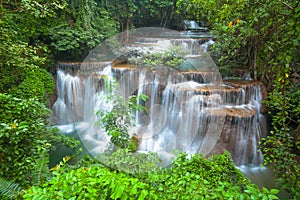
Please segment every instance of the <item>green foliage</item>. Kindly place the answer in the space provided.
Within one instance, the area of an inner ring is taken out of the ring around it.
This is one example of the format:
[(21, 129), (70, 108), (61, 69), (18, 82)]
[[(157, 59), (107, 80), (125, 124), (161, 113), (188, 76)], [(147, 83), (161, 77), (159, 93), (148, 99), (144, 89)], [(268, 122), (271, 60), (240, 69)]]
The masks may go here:
[(10, 199), (14, 199), (18, 196), (20, 196), (23, 191), (23, 189), (19, 186), (20, 185), (6, 180), (0, 177), (0, 197)]
[[(278, 199), (277, 194), (278, 190), (273, 189), (269, 190), (264, 187), (261, 191), (244, 176), (235, 166), (227, 153), (209, 158), (208, 160), (199, 155), (189, 156), (182, 154), (174, 161), (172, 168), (164, 169), (157, 168), (156, 171), (149, 172), (147, 176), (138, 173), (130, 174), (112, 169), (107, 168), (102, 165), (96, 164), (91, 164), (85, 167), (79, 167), (71, 168), (61, 167), (53, 172), (54, 176), (50, 182), (40, 186), (34, 186), (25, 192), (24, 199), (55, 199), (59, 198), (70, 199)], [(142, 156), (140, 160), (136, 160), (134, 166), (140, 165), (146, 165)]]
[(76, 60), (81, 60), (86, 56), (89, 51), (105, 39), (116, 32), (115, 24), (114, 21), (109, 18), (107, 12), (96, 4), (94, 0), (88, 1), (39, 1), (25, 0), (27, 1), (9, 2), (4, 5), (1, 21), (1, 24), (5, 26), (9, 31), (9, 37), (14, 41), (21, 41), (34, 47), (38, 48), (43, 47), (43, 51), (40, 51), (39, 54), (43, 53), (50, 57), (54, 56), (55, 59)]
[(246, 199), (261, 199), (265, 198), (272, 199), (279, 199), (276, 196), (277, 190), (268, 191), (266, 188), (262, 192), (244, 176), (234, 165), (230, 157), (229, 153), (225, 152), (224, 154), (213, 156), (208, 159), (199, 155), (193, 155), (181, 154), (173, 163), (173, 168), (166, 170), (164, 177), (157, 177), (158, 191), (158, 197), (167, 197), (167, 199)]
[[(295, 123), (299, 128), (300, 118), (290, 118), (293, 116), (299, 116), (300, 112), (296, 105), (300, 103), (290, 97), (295, 95), (299, 100), (299, 93), (290, 93), (290, 90), (293, 88), (290, 81), (290, 69), (289, 65), (281, 66), (275, 66), (277, 70), (280, 67), (280, 71), (274, 77), (274, 90), (269, 95), (268, 105), (272, 116), (272, 129), (270, 134), (267, 138), (263, 140), (263, 147), (265, 162), (267, 163), (271, 163), (271, 167), (273, 167), (278, 178), (278, 182), (281, 187), (291, 194), (291, 199), (298, 199), (300, 195), (299, 189), (300, 185), (300, 168), (296, 160), (295, 150), (300, 150), (299, 141), (299, 130), (295, 130), (291, 129)], [(293, 121), (292, 119), (297, 119), (297, 121)]]
[(273, 61), (277, 62), (279, 60), (284, 61), (285, 57), (278, 57), (278, 54), (287, 53), (286, 56), (291, 58), (292, 63), (299, 62), (298, 56), (300, 35), (299, 33), (300, 25), (297, 19), (300, 15), (299, 3), (295, 1), (273, 1), (263, 0), (250, 3), (246, 0), (240, 0), (218, 1), (210, 0), (206, 1), (200, 0), (180, 0), (177, 4), (182, 9), (186, 8), (187, 13), (199, 20), (206, 18), (214, 36), (215, 36), (216, 42), (213, 48), (214, 52), (219, 57), (220, 67), (231, 61), (235, 61), (233, 64), (240, 67), (244, 67), (252, 69), (255, 79), (264, 78), (266, 83), (272, 84), (273, 80), (270, 76), (269, 71), (271, 69)]
[(99, 4), (103, 7), (110, 13), (110, 17), (116, 21), (119, 27), (119, 32), (131, 29), (135, 27), (156, 27), (173, 28), (178, 27), (183, 16), (179, 15), (175, 12), (176, 8), (176, 1), (164, 0), (126, 0), (122, 1), (116, 0), (98, 0)]
[(50, 45), (52, 48), (56, 59), (60, 59), (83, 60), (87, 56), (88, 52), (99, 44), (107, 38), (111, 36), (116, 33), (115, 23), (108, 15), (107, 11), (98, 6), (95, 1), (89, 1), (89, 2), (81, 0), (79, 1), (69, 2), (69, 8), (67, 11), (67, 19), (56, 26), (52, 26), (49, 30), (50, 41), (51, 41)]
[(178, 28), (181, 20), (182, 20), (183, 15), (179, 15), (175, 12), (176, 6), (176, 1), (164, 0), (137, 0), (136, 2), (137, 8), (136, 12), (134, 14), (134, 22), (136, 27), (158, 27), (169, 28), (173, 29), (174, 28)]
[(180, 46), (171, 46), (170, 49), (162, 51), (148, 52), (142, 53), (142, 54), (135, 57), (129, 59), (129, 62), (135, 64), (139, 66), (146, 66), (152, 69), (154, 69), (157, 67), (161, 66), (165, 66), (175, 68), (180, 68), (180, 66), (183, 62), (185, 59), (185, 57), (188, 53)]
[(44, 102), (46, 103), (53, 93), (54, 87), (54, 81), (52, 77), (50, 75), (45, 69), (41, 69), (37, 67), (32, 67), (32, 69), (26, 69), (25, 75), (24, 73), (25, 78), (22, 83), (21, 83), (17, 86), (11, 89), (9, 92), (13, 95), (20, 98), (24, 98), (26, 99), (34, 97), (38, 99), (40, 102)]
[(148, 191), (149, 185), (140, 181), (136, 178), (133, 178), (124, 173), (120, 173), (116, 171), (112, 171), (98, 164), (91, 165), (86, 167), (81, 167), (74, 169), (67, 169), (63, 163), (61, 163), (58, 168), (53, 172), (54, 176), (49, 183), (44, 184), (42, 187), (34, 186), (23, 195), (24, 199), (64, 199), (145, 199), (146, 196), (154, 195), (154, 191), (150, 192)]
[(43, 18), (52, 17), (57, 15), (57, 11), (64, 9), (67, 5), (67, 1), (63, 0), (54, 0), (50, 1), (34, 0), (36, 1), (30, 0), (26, 0), (22, 1), (20, 6), (23, 10), (24, 12), (28, 12), (38, 18)]
[(17, 97), (22, 98), (26, 98), (35, 97), (42, 102), (47, 103), (48, 99), (46, 98), (49, 97), (53, 94), (54, 86), (53, 78), (51, 76), (45, 69), (40, 68), (47, 64), (47, 60), (45, 56), (41, 55), (38, 55), (38, 52), (42, 51), (44, 47), (37, 47), (29, 46), (24, 42), (18, 41), (14, 41), (15, 34), (13, 33), (11, 34), (8, 27), (4, 27), (4, 28), (0, 30), (1, 34), (0, 38), (1, 44), (0, 54), (1, 58), (0, 67), (0, 93), (10, 93)]
[(97, 156), (97, 159), (101, 161), (104, 165), (116, 170), (124, 172), (128, 174), (132, 174), (134, 176), (142, 177), (152, 172), (154, 172), (160, 169), (159, 165), (160, 161), (160, 160), (157, 154), (152, 152), (144, 153), (139, 153), (130, 151), (129, 147), (124, 149), (118, 149), (114, 152), (110, 154), (106, 153), (106, 152), (101, 154)]
[(123, 148), (127, 147), (130, 140), (129, 130), (135, 123), (133, 115), (137, 110), (142, 111), (146, 108), (136, 102), (141, 101), (146, 101), (148, 97), (144, 95), (136, 96), (130, 96), (127, 102), (118, 92), (118, 86), (116, 82), (112, 80), (105, 79), (105, 88), (107, 89), (107, 93), (101, 96), (102, 100), (110, 107), (108, 111), (105, 107), (105, 109), (98, 110), (96, 113), (98, 117), (97, 124), (106, 131), (109, 136), (111, 136), (111, 142), (117, 149), (118, 147)]
[(61, 13), (66, 7), (66, 0), (60, 1), (57, 0), (53, 1), (43, 1), (23, 0), (21, 1), (8, 1), (2, 4), (1, 5), (1, 22), (7, 27), (11, 30), (10, 34), (15, 37), (14, 40), (19, 40), (26, 43), (30, 43), (34, 46), (40, 46), (44, 39), (39, 36), (43, 35), (47, 35), (47, 30), (49, 25), (57, 23), (61, 20)]
[(110, 17), (116, 21), (118, 26), (119, 26), (119, 31), (121, 32), (133, 28), (133, 19), (134, 13), (137, 9), (136, 0), (126, 0), (122, 1), (114, 0), (106, 1), (108, 0), (100, 0), (99, 3), (102, 7), (103, 7), (110, 13)]
[[(23, 186), (27, 186), (36, 182), (35, 176), (38, 175), (38, 180), (42, 182), (42, 174), (45, 170), (46, 160), (48, 159), (46, 154), (51, 148), (51, 144), (60, 143), (66, 143), (74, 148), (77, 144), (69, 139), (65, 139), (65, 136), (56, 131), (46, 128), (49, 111), (44, 105), (33, 98), (27, 99), (21, 99), (13, 97), (10, 95), (0, 93), (0, 159), (1, 163), (0, 170), (0, 176), (6, 179), (17, 183)], [(39, 173), (34, 173), (33, 169), (38, 169)]]

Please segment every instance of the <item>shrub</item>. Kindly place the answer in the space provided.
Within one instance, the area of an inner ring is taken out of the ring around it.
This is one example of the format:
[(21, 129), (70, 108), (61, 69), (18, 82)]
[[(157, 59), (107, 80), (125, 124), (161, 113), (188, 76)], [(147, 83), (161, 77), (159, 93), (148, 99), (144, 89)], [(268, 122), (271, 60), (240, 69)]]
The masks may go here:
[(12, 94), (16, 97), (21, 98), (31, 98), (36, 97), (40, 101), (46, 103), (48, 98), (52, 95), (54, 88), (54, 82), (52, 77), (43, 67), (49, 63), (45, 56), (38, 54), (43, 50), (48, 50), (42, 46), (36, 47), (31, 46), (24, 42), (20, 41), (13, 41), (14, 34), (10, 34), (11, 30), (7, 27), (3, 27), (0, 31), (1, 32), (0, 41), (2, 45), (0, 52), (1, 61), (0, 64), (0, 93), (8, 93)]
[(66, 143), (73, 147), (76, 147), (76, 142), (62, 135), (57, 131), (47, 128), (49, 111), (42, 102), (41, 104), (36, 98), (25, 99), (21, 99), (8, 95), (0, 93), (0, 159), (1, 163), (0, 168), (0, 176), (6, 179), (20, 184), (20, 186), (27, 186), (33, 184), (35, 177), (33, 172), (36, 168), (42, 155), (48, 159), (48, 154), (43, 153), (49, 151), (53, 143)]
[(61, 164), (57, 166), (56, 170), (53, 172), (54, 176), (51, 181), (39, 187), (34, 186), (23, 195), (24, 199), (35, 199), (33, 198), (41, 199), (145, 199), (145, 197), (154, 196), (154, 191), (149, 192), (150, 187), (149, 184), (141, 182), (136, 178), (131, 177), (127, 174), (111, 170), (100, 165), (94, 164), (89, 166), (76, 168), (77, 169), (66, 169), (65, 163), (61, 161)]
[[(50, 182), (40, 186), (34, 186), (25, 192), (24, 199), (126, 199), (279, 199), (276, 195), (278, 191), (274, 189), (268, 190), (264, 187), (261, 191), (253, 184), (235, 167), (228, 153), (224, 154), (212, 157), (208, 159), (198, 155), (190, 156), (186, 154), (181, 154), (173, 163), (173, 167), (166, 169), (158, 169), (149, 173), (147, 177), (137, 174), (130, 174), (105, 167), (99, 164), (91, 164), (87, 166), (77, 167), (73, 169), (62, 163), (53, 172), (54, 176)], [(144, 165), (144, 160), (140, 159), (137, 164)], [(120, 162), (119, 159), (114, 162)]]

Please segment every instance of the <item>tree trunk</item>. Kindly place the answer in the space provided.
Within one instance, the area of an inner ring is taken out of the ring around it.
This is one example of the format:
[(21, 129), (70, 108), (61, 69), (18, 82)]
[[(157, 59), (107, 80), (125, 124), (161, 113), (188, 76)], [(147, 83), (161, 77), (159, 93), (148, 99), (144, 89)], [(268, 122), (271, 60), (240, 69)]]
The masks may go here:
[(254, 80), (257, 81), (257, 49), (258, 48), (254, 47), (254, 53), (253, 64), (254, 76)]
[(3, 7), (2, 2), (2, 0), (0, 0), (0, 19), (2, 19), (3, 12), (2, 11)]

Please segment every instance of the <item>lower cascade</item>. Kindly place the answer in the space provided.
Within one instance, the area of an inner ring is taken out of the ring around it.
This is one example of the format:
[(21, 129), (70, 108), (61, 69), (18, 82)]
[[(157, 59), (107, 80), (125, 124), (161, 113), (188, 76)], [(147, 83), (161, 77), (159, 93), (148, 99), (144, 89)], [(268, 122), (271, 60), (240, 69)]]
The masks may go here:
[[(258, 147), (258, 140), (266, 134), (266, 125), (261, 106), (262, 96), (262, 84), (253, 80), (233, 79), (223, 80), (216, 66), (203, 46), (203, 40), (170, 37), (166, 34), (160, 32), (155, 35), (138, 36), (132, 37), (118, 49), (117, 53), (106, 49), (107, 45), (103, 44), (90, 53), (86, 60), (80, 63), (57, 62), (57, 98), (52, 108), (52, 123), (60, 127), (75, 126), (80, 138), (88, 151), (95, 156), (108, 148), (109, 136), (95, 124), (97, 120), (96, 111), (110, 106), (100, 98), (105, 92), (104, 79), (113, 79), (118, 83), (120, 95), (126, 100), (131, 95), (145, 94), (149, 97), (145, 104), (149, 112), (137, 112), (135, 119), (137, 125), (130, 130), (131, 135), (135, 134), (140, 139), (138, 150), (142, 152), (157, 152), (160, 158), (168, 162), (173, 155), (172, 151), (176, 150), (193, 154), (198, 153), (209, 155), (221, 153), (225, 150), (230, 152), (233, 160), (237, 166), (246, 165), (260, 165), (263, 161), (262, 154)], [(175, 46), (185, 49), (185, 55), (175, 55), (176, 58), (182, 58), (180, 66), (176, 67), (159, 64), (150, 66), (145, 63), (145, 56), (171, 49)], [(108, 54), (113, 54), (114, 58), (108, 58)]]

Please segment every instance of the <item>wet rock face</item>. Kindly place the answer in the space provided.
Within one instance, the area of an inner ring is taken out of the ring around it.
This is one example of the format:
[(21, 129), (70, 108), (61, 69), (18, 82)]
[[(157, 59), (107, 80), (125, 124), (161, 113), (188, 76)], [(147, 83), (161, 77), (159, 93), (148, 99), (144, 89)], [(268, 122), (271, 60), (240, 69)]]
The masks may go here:
[(261, 131), (259, 126), (263, 125), (258, 122), (257, 115), (256, 111), (250, 109), (244, 108), (246, 109), (235, 110), (237, 109), (226, 109), (226, 119), (219, 139), (215, 147), (210, 154), (220, 153), (224, 150), (229, 151), (236, 165), (251, 164), (257, 165), (261, 164), (262, 158), (261, 152), (259, 152), (257, 147), (258, 141), (260, 137)]

